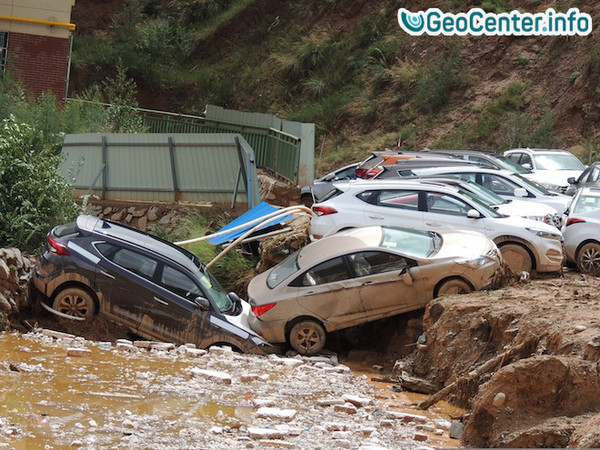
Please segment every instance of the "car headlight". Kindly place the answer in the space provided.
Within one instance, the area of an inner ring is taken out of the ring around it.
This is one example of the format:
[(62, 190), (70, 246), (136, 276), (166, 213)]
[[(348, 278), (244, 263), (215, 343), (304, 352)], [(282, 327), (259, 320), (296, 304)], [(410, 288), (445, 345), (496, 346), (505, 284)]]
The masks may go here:
[(465, 259), (457, 260), (456, 263), (459, 264), (468, 266), (472, 268), (477, 269), (483, 266), (492, 260), (493, 259), (487, 256), (483, 256), (475, 259), (468, 259), (470, 260)]
[(544, 219), (544, 217), (542, 216), (522, 216), (525, 218), (537, 221), (543, 221)]
[(553, 233), (544, 230), (540, 230), (532, 228), (526, 228), (528, 231), (537, 236), (543, 238), (557, 240), (561, 241), (562, 237), (560, 234)]
[(553, 191), (559, 191), (562, 189), (560, 185), (558, 185), (550, 183), (539, 183), (540, 185), (544, 187), (548, 190)]

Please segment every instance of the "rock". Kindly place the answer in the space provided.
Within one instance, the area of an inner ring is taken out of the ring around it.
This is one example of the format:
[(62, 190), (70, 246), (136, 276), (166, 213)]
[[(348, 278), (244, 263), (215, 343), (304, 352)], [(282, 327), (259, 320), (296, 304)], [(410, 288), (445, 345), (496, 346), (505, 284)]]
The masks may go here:
[(371, 404), (373, 400), (371, 398), (361, 397), (349, 394), (346, 394), (342, 396), (342, 397), (344, 401), (352, 404), (357, 407), (363, 407), (367, 406)]
[(259, 380), (260, 379), (260, 375), (258, 374), (242, 374), (240, 377), (240, 381), (244, 383), (246, 383)]
[(428, 436), (424, 434), (416, 433), (413, 437), (414, 440), (417, 441), (423, 442), (428, 440)]
[(585, 325), (578, 325), (574, 327), (574, 331), (577, 333), (582, 332), (588, 329), (587, 328)]
[(170, 351), (175, 349), (175, 344), (171, 343), (167, 343), (157, 342), (159, 343), (154, 343), (150, 346), (151, 350), (160, 351)]
[(506, 400), (506, 396), (504, 393), (500, 392), (494, 396), (492, 403), (494, 407), (500, 407), (504, 404)]
[[(134, 343), (130, 340), (120, 338), (122, 339), (117, 339), (115, 342), (115, 344), (124, 344), (133, 345)], [(151, 342), (149, 341), (135, 341), (138, 342)]]
[(41, 333), (46, 336), (58, 339), (75, 339), (76, 336), (71, 334), (63, 333), (61, 332), (48, 329), (43, 329), (42, 328)]
[(131, 214), (127, 214), (126, 218), (125, 216), (125, 221), (126, 223), (130, 223), (132, 221), (133, 217), (133, 215)]
[(115, 346), (118, 350), (133, 352), (138, 351), (138, 349), (134, 346), (131, 344), (126, 343), (122, 342), (117, 342)]
[(0, 280), (8, 280), (10, 276), (10, 270), (8, 266), (4, 260), (0, 258)]
[(105, 207), (102, 212), (102, 214), (106, 216), (112, 213), (113, 211), (112, 207)]
[(253, 439), (281, 439), (285, 434), (284, 432), (276, 429), (265, 428), (253, 427), (248, 427), (248, 435)]
[(304, 364), (304, 363), (301, 359), (289, 358), (281, 358), (277, 357), (270, 360), (274, 363), (284, 365), (290, 367), (296, 367)]
[(146, 216), (148, 221), (153, 222), (157, 220), (157, 213), (158, 209), (155, 207), (151, 207), (148, 212)]
[(450, 438), (457, 439), (462, 439), (464, 428), (464, 426), (462, 422), (457, 420), (453, 420), (450, 427), (449, 434)]
[(353, 404), (349, 403), (345, 403), (341, 405), (339, 404), (334, 405), (334, 411), (339, 412), (343, 412), (349, 414), (356, 414), (358, 410), (357, 409)]
[(92, 352), (90, 349), (86, 348), (68, 348), (67, 351), (67, 356), (72, 357), (92, 357)]
[(260, 407), (255, 415), (259, 418), (264, 418), (282, 420), (288, 422), (292, 420), (297, 415), (297, 411), (293, 409), (283, 409), (267, 407)]
[(123, 216), (123, 213), (121, 212), (117, 212), (112, 215), (110, 219), (113, 221), (117, 222), (122, 220)]
[(440, 436), (442, 436), (444, 434), (444, 430), (442, 429), (435, 429), (434, 434)]
[(146, 214), (147, 210), (146, 208), (141, 208), (143, 209), (134, 209), (132, 213), (131, 213), (134, 217), (139, 218), (143, 217)]
[(203, 378), (215, 382), (227, 385), (230, 385), (232, 382), (231, 376), (224, 372), (215, 371), (196, 368), (192, 368), (191, 372), (194, 377)]
[(385, 420), (381, 420), (379, 424), (381, 427), (392, 428), (394, 427), (396, 423), (394, 420), (384, 419)]
[(184, 350), (184, 354), (188, 356), (195, 357), (199, 357), (203, 356), (207, 354), (207, 350), (201, 349), (185, 347)]
[(385, 417), (389, 419), (400, 420), (404, 423), (409, 423), (411, 422), (425, 424), (429, 421), (426, 417), (418, 415), (393, 411), (389, 411), (385, 413)]
[(222, 346), (224, 347), (218, 346), (213, 346), (209, 348), (209, 351), (211, 355), (217, 355), (232, 354), (233, 352), (232, 348), (228, 346)]
[(271, 407), (275, 405), (275, 401), (272, 399), (257, 399), (253, 400), (254, 407)]
[(143, 231), (145, 231), (147, 227), (147, 223), (148, 221), (146, 217), (140, 217), (137, 224), (137, 228)]
[(346, 403), (343, 399), (339, 398), (340, 399), (326, 399), (318, 400), (317, 403), (319, 406), (328, 407), (326, 406), (342, 405)]
[(12, 310), (12, 307), (10, 303), (5, 297), (4, 295), (0, 293), (0, 311), (9, 312)]

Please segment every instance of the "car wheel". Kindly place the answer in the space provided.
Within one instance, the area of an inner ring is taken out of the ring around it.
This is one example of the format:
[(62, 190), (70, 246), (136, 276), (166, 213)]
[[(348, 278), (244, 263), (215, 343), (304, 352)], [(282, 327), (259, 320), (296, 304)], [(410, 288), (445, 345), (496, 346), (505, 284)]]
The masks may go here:
[(447, 295), (466, 294), (471, 293), (473, 290), (469, 284), (465, 281), (457, 278), (447, 280), (441, 284), (437, 292), (437, 296)]
[(577, 258), (577, 266), (579, 270), (583, 273), (590, 274), (600, 274), (600, 244), (596, 242), (589, 242), (582, 246), (578, 253)]
[(517, 274), (523, 272), (531, 272), (533, 265), (532, 258), (526, 249), (516, 244), (507, 244), (500, 247), (500, 251), (503, 259), (512, 271)]
[(289, 338), (290, 345), (299, 353), (303, 355), (311, 355), (319, 352), (324, 347), (326, 339), (326, 333), (322, 325), (312, 320), (304, 320), (295, 324), (290, 331)]
[(52, 308), (64, 314), (76, 317), (85, 318), (86, 321), (92, 321), (96, 312), (96, 307), (95, 302), (91, 294), (80, 288), (70, 287), (72, 288), (67, 288), (58, 293), (53, 302)]

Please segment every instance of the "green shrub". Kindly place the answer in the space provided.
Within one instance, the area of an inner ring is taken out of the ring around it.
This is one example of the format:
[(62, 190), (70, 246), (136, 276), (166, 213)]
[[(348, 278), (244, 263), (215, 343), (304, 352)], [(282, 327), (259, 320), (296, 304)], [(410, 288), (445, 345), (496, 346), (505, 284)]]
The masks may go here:
[(60, 158), (53, 147), (41, 139), (43, 132), (36, 132), (32, 126), (17, 122), (13, 117), (3, 120), (0, 130), (0, 242), (2, 246), (15, 246), (27, 251), (33, 251), (40, 248), (49, 229), (56, 225), (73, 219), (76, 215), (77, 209), (72, 197), (72, 189), (57, 171)]

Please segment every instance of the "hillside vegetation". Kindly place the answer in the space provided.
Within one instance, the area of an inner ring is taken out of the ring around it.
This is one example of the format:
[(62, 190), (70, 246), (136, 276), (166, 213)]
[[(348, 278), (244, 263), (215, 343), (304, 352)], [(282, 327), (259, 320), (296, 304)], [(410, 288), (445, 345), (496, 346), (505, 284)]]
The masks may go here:
[(201, 113), (207, 103), (243, 110), (274, 113), (285, 118), (316, 123), (317, 129), (317, 173), (381, 148), (478, 148), (498, 151), (517, 146), (542, 146), (573, 147), (587, 163), (600, 142), (597, 126), (600, 110), (600, 48), (597, 31), (586, 37), (410, 37), (400, 29), (396, 17), (398, 6), (414, 11), (435, 6), (445, 11), (460, 12), (477, 6), (494, 13), (516, 9), (532, 12), (543, 11), (549, 7), (564, 11), (573, 6), (590, 14), (597, 25), (600, 5), (593, 1), (571, 0), (559, 3), (541, 0), (441, 0), (430, 2), (413, 0), (372, 2), (363, 0), (280, 1), (254, 0), (116, 0), (101, 2), (77, 0), (72, 17), (77, 26), (72, 71), (74, 81), (70, 95), (80, 94), (107, 76), (113, 76), (119, 61), (137, 84), (139, 106), (179, 112)]

